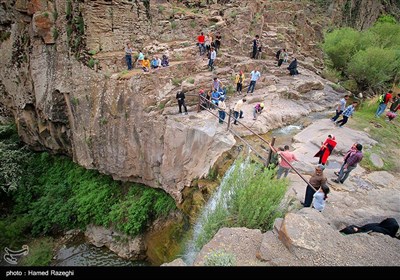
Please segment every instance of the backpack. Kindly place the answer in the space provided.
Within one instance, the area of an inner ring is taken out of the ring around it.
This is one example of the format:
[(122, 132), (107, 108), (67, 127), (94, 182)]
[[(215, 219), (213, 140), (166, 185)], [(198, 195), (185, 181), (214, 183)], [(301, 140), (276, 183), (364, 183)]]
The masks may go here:
[(380, 95), (378, 99), (378, 103), (381, 104), (385, 102), (386, 100), (386, 94), (381, 94), (383, 95)]

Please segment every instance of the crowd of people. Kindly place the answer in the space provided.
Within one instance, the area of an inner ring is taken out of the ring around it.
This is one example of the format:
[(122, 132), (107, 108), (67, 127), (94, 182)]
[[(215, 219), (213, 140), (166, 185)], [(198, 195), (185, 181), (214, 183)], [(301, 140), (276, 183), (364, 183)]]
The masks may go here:
[[(326, 200), (330, 191), (324, 172), (329, 157), (338, 143), (334, 135), (330, 134), (325, 141), (321, 142), (321, 146), (315, 156), (319, 158), (318, 164), (306, 187), (305, 197), (302, 203), (304, 207), (312, 207), (320, 211), (324, 210)], [(210, 90), (200, 90), (199, 95), (201, 100), (200, 104), (202, 109), (218, 109), (218, 122), (222, 125), (225, 121), (227, 107), (225, 102), (227, 98), (227, 88), (218, 77), (213, 77)], [(196, 38), (200, 56), (207, 56), (209, 70), (214, 71), (218, 51), (220, 50), (222, 37), (219, 32), (214, 35), (210, 32), (205, 36), (203, 32)], [(362, 143), (354, 143), (344, 157), (340, 170), (333, 173), (338, 177), (331, 180), (335, 183), (343, 184), (351, 173), (363, 159)], [(337, 127), (343, 127), (354, 113), (358, 102), (354, 101), (347, 105), (350, 95), (346, 95), (337, 103), (335, 115), (330, 119)], [(397, 115), (400, 105), (400, 94), (394, 97), (392, 91), (380, 96), (376, 117), (381, 117), (389, 103), (392, 103), (387, 114), (388, 121), (392, 121)], [(289, 146), (286, 145), (277, 152), (279, 158), (276, 179), (286, 178), (291, 169), (291, 163), (298, 160), (293, 152), (291, 152)], [(139, 50), (137, 64), (141, 66), (144, 72), (159, 68), (169, 66), (169, 61), (165, 54), (160, 58), (155, 55), (151, 61)], [(276, 52), (277, 67), (281, 67), (283, 63), (288, 63), (289, 76), (299, 75), (297, 58), (295, 58), (289, 63), (289, 57), (287, 49), (281, 48)], [(242, 108), (247, 99), (245, 95), (236, 102), (233, 109), (233, 124), (238, 126), (238, 120), (245, 117)], [(255, 66), (249, 74), (250, 79), (246, 93), (252, 95), (261, 74)], [(246, 78), (243, 69), (235, 75), (234, 82), (237, 96), (241, 95), (244, 87)], [(262, 47), (259, 35), (255, 35), (252, 44), (251, 59), (261, 59)], [(180, 114), (188, 114), (185, 102), (185, 92), (181, 89), (176, 95)], [(132, 70), (132, 56), (133, 50), (129, 42), (125, 48), (126, 60), (128, 70)], [(257, 115), (262, 113), (265, 107), (264, 102), (256, 103), (253, 109), (253, 120), (257, 120)]]

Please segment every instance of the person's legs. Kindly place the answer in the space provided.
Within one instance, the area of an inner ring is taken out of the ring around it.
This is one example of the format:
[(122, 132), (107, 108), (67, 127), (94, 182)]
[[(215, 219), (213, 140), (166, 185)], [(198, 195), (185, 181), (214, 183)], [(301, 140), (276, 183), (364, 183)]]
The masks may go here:
[(283, 168), (285, 169), (284, 172), (284, 178), (286, 178), (287, 177), (290, 170), (290, 168)]
[(343, 120), (342, 118), (341, 123), (340, 127), (341, 127), (347, 123), (348, 119), (348, 117), (347, 116), (343, 116)]
[(241, 109), (240, 112), (239, 118), (243, 118), (243, 111)]
[(283, 174), (285, 170), (284, 171), (285, 168), (279, 165), (277, 172), (277, 179), (281, 179), (280, 178)]
[(387, 104), (383, 103), (381, 104), (379, 104), (379, 105), (376, 112), (376, 117), (380, 117), (381, 114), (385, 111)]
[(253, 119), (256, 120), (257, 114), (256, 116), (257, 112), (257, 111), (254, 107), (253, 109)]
[(253, 47), (252, 57), (251, 58), (255, 59), (257, 51), (257, 48), (255, 47)]
[(340, 180), (341, 183), (344, 183), (348, 177), (351, 171), (355, 169), (356, 167), (357, 166), (352, 167), (354, 166), (349, 166), (347, 170), (343, 172), (344, 174)]
[(252, 84), (252, 89), (251, 93), (253, 93), (255, 89), (256, 81), (252, 81), (253, 85)]
[(239, 112), (235, 111), (234, 112), (234, 124), (237, 124), (237, 120), (239, 116)]
[(238, 83), (238, 90), (241, 95), (242, 89), (242, 83)]
[(183, 99), (182, 104), (183, 105), (186, 115), (187, 113), (187, 108), (184, 100)]
[(219, 110), (219, 123), (223, 123), (223, 111)]
[(336, 115), (330, 119), (333, 121), (336, 121), (342, 113), (344, 111), (340, 111), (336, 110)]
[(182, 103), (179, 99), (178, 101), (179, 111), (179, 113), (182, 113)]
[(311, 188), (308, 184), (307, 186), (305, 196), (304, 203), (304, 207), (310, 207), (313, 199), (313, 196), (315, 192), (313, 188)]

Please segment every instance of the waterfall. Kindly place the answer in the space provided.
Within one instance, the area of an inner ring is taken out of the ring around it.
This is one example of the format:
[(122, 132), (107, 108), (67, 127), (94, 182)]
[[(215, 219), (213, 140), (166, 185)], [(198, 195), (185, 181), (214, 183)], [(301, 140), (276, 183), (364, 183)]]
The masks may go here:
[[(226, 211), (231, 197), (235, 192), (238, 187), (242, 187), (243, 185), (237, 183), (240, 183), (243, 172), (239, 172), (245, 169), (249, 162), (249, 158), (248, 158), (239, 165), (235, 162), (228, 170), (225, 174), (216, 192), (215, 191), (204, 207), (195, 224), (193, 228), (192, 236), (189, 242), (187, 243), (185, 251), (182, 258), (189, 265), (193, 265), (198, 253), (201, 249), (197, 244), (202, 237), (205, 231), (205, 227), (207, 223), (211, 219), (212, 215), (216, 215), (216, 211)], [(238, 172), (234, 172), (238, 168), (241, 170)]]

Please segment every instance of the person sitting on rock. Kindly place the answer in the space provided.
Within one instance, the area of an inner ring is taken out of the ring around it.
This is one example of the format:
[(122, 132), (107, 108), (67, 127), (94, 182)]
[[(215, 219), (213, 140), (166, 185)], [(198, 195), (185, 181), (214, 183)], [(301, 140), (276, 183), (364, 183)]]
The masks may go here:
[(154, 57), (151, 62), (151, 69), (155, 69), (158, 68), (158, 62), (157, 57)]
[(162, 67), (168, 67), (169, 65), (169, 61), (168, 57), (164, 54), (162, 57), (162, 59), (161, 63)]
[(142, 62), (142, 70), (145, 72), (149, 72), (150, 70), (150, 61), (146, 56)]
[(300, 74), (299, 73), (297, 69), (297, 58), (294, 58), (294, 59), (289, 65), (287, 68), (289, 71), (291, 76), (296, 75)]

